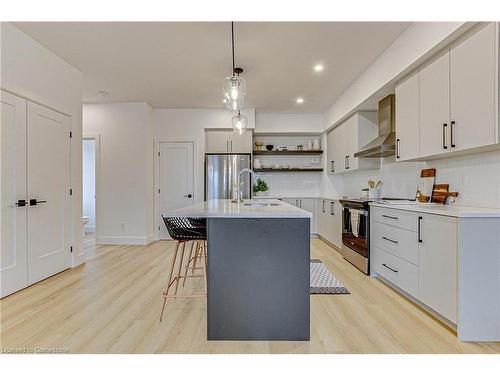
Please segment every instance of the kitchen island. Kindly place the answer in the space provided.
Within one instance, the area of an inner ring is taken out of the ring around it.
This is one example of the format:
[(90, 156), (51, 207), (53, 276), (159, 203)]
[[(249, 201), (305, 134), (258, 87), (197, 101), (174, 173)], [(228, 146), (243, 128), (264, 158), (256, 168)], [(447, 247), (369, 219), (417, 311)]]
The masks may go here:
[(310, 308), (309, 296), (310, 288), (310, 268), (309, 264), (310, 228), (311, 213), (278, 200), (247, 200), (242, 203), (233, 203), (229, 200), (212, 200), (165, 213), (164, 217), (194, 217), (207, 219), (208, 268), (207, 277), (207, 340), (309, 340)]

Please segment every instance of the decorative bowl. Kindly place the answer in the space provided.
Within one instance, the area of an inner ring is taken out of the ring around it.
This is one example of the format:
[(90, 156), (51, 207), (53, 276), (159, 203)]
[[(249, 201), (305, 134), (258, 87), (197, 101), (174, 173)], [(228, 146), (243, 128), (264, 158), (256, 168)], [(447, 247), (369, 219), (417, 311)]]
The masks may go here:
[(268, 151), (272, 151), (274, 147), (274, 145), (270, 144), (265, 146), (267, 147), (266, 148)]

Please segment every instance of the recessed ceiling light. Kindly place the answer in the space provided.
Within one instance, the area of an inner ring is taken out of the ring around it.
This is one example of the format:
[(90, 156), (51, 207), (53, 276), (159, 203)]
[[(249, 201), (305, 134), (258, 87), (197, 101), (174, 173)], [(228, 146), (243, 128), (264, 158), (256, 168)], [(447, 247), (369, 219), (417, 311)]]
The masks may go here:
[(298, 104), (302, 104), (304, 101), (305, 100), (301, 97), (300, 97), (296, 99), (296, 103)]
[(315, 72), (319, 72), (323, 71), (324, 67), (324, 66), (320, 64), (316, 64), (318, 65), (315, 65), (313, 69), (314, 69)]

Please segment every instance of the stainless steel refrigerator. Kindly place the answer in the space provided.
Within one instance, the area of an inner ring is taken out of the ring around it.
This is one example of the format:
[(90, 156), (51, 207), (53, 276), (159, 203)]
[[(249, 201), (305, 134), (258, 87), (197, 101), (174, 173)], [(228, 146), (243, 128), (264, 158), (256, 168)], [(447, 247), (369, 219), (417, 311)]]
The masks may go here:
[[(241, 170), (245, 168), (251, 168), (251, 154), (205, 154), (205, 200), (216, 199), (236, 199), (236, 188), (238, 175)], [(248, 172), (241, 175), (241, 182), (243, 182), (241, 189), (243, 199), (249, 199), (251, 196), (251, 178)]]

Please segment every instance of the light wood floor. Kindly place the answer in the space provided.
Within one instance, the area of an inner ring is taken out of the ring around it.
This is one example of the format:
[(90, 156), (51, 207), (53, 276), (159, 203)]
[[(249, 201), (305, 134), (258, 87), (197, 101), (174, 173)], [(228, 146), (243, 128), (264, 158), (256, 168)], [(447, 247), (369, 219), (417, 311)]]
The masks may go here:
[(56, 348), (67, 349), (72, 353), (500, 353), (500, 343), (461, 343), (453, 333), (417, 307), (378, 281), (364, 275), (349, 264), (333, 249), (317, 238), (311, 241), (311, 256), (322, 260), (326, 265), (350, 291), (351, 295), (327, 295), (311, 296), (311, 342), (207, 342), (206, 337), (206, 302), (202, 300), (168, 300), (165, 319), (160, 324), (159, 317), (162, 299), (160, 295), (164, 283), (173, 248), (173, 242), (156, 242), (146, 246), (95, 246), (90, 236), (84, 241), (88, 249), (89, 259), (85, 265), (64, 272), (1, 300), (1, 347), (6, 348)]

